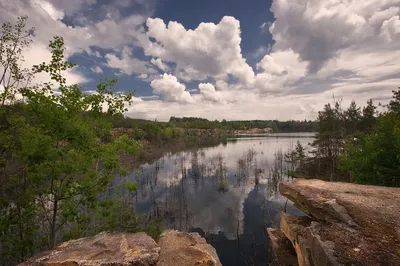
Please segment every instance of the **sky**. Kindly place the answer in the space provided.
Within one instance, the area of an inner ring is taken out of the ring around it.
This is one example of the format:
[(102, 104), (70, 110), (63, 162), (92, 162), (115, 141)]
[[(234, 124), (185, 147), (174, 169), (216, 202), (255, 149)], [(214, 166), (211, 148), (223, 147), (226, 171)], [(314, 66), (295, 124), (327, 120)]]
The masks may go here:
[[(28, 25), (36, 29), (33, 43), (24, 54), (24, 66), (29, 67), (51, 59), (48, 42), (55, 36), (63, 36), (66, 46), (66, 58), (78, 66), (65, 74), (69, 84), (78, 83), (84, 91), (92, 94), (101, 78), (119, 76), (118, 89), (123, 92), (134, 89), (136, 93), (132, 104), (125, 115), (130, 117), (166, 121), (172, 116), (191, 116), (222, 120), (239, 120), (266, 119), (291, 120), (316, 119), (319, 110), (334, 98), (341, 99), (344, 108), (353, 100), (362, 107), (368, 99), (385, 104), (390, 100), (393, 90), (400, 86), (400, 0), (201, 0), (0, 0), (0, 22), (9, 21), (15, 23), (17, 16), (28, 15)], [(42, 82), (46, 77), (36, 76), (35, 82)]]

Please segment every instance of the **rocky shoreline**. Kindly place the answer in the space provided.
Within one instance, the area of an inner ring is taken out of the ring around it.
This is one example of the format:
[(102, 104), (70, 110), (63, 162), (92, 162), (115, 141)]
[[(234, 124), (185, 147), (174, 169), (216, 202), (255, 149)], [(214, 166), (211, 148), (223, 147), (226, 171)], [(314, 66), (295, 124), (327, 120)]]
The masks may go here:
[(389, 265), (393, 266), (400, 265), (400, 212), (398, 206), (400, 206), (400, 188), (394, 188), (358, 185), (354, 184), (316, 180), (296, 179), (292, 182), (285, 182), (280, 184), (280, 193), (289, 199), (307, 215), (302, 217), (281, 213), (280, 229), (267, 228), (272, 248), (280, 265), (364, 265), (372, 266)]

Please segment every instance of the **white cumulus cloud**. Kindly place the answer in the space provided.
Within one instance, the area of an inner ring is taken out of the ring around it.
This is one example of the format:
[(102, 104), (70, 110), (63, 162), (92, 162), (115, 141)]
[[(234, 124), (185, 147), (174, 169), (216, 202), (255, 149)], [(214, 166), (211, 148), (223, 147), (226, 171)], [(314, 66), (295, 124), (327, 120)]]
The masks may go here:
[(168, 65), (163, 62), (160, 58), (154, 59), (156, 58), (152, 58), (150, 62), (157, 67), (162, 70), (166, 72), (170, 70), (169, 69)]
[(229, 74), (234, 76), (244, 83), (250, 82), (254, 76), (253, 69), (247, 64), (245, 59), (242, 55), (240, 46), (241, 40), (240, 22), (234, 18), (226, 16), (218, 24), (210, 23), (201, 23), (195, 30), (188, 30), (181, 24), (177, 22), (169, 22), (167, 26), (162, 19), (156, 18), (148, 18), (146, 24), (148, 28), (147, 37), (156, 39), (154, 43), (149, 40), (143, 44), (146, 54), (150, 56), (157, 57), (166, 62), (172, 62), (176, 64), (175, 75), (183, 79), (196, 80), (203, 80), (209, 77), (225, 76)]
[(222, 97), (221, 93), (217, 92), (213, 84), (207, 83), (200, 83), (198, 87), (202, 96), (205, 101), (219, 102), (222, 101)]
[(121, 54), (121, 58), (118, 57), (114, 54), (106, 54), (105, 57), (107, 60), (107, 66), (111, 68), (119, 69), (120, 70), (125, 74), (129, 75), (136, 74), (142, 74), (155, 73), (156, 71), (152, 68), (149, 67), (147, 62), (146, 61), (142, 61), (134, 57), (130, 48), (126, 47), (125, 46), (122, 50)]
[(159, 79), (153, 80), (150, 84), (153, 89), (154, 94), (159, 95), (163, 100), (173, 102), (190, 103), (194, 103), (194, 100), (188, 91), (186, 91), (186, 86), (178, 81), (178, 80), (175, 76), (167, 74), (162, 74)]
[[(253, 32), (271, 33), (274, 43), (254, 44), (260, 48), (249, 54), (249, 61), (244, 57), (240, 21), (230, 16), (223, 17), (218, 23), (203, 22), (190, 30), (179, 21), (164, 22), (161, 18), (149, 18), (147, 13), (123, 15), (122, 9), (149, 2), (145, 0), (119, 0), (107, 5), (97, 0), (0, 0), (0, 21), (15, 21), (17, 16), (28, 15), (28, 25), (38, 28), (33, 45), (25, 56), (25, 67), (50, 59), (48, 44), (55, 34), (65, 38), (67, 56), (79, 53), (93, 63), (87, 67), (99, 74), (108, 67), (116, 70), (134, 79), (149, 83), (146, 89), (152, 90), (153, 94), (137, 101), (130, 111), (129, 115), (152, 119), (167, 119), (172, 115), (200, 116), (212, 119), (292, 119), (315, 118), (318, 110), (334, 96), (343, 98), (344, 103), (354, 100), (363, 105), (369, 97), (387, 103), (393, 89), (400, 85), (400, 0), (357, 0), (347, 1), (325, 0), (273, 0), (271, 10), (275, 19), (254, 25)], [(73, 83), (83, 83), (89, 80), (77, 69), (66, 73), (67, 80)], [(71, 17), (77, 22), (73, 27), (64, 24), (62, 18)], [(93, 9), (93, 15), (79, 16), (89, 9)], [(37, 81), (44, 81), (45, 77), (38, 76)]]
[[(276, 19), (270, 29), (276, 43), (274, 49), (290, 49), (299, 54), (300, 59), (308, 63), (308, 72), (315, 73), (322, 69), (327, 64), (329, 60), (337, 58), (343, 49), (364, 47), (370, 49), (379, 49), (392, 39), (396, 38), (397, 34), (394, 28), (397, 23), (395, 17), (390, 18), (388, 22), (388, 17), (393, 16), (399, 12), (398, 6), (399, 0), (389, 0), (385, 1), (377, 0), (366, 1), (362, 0), (346, 1), (332, 1), (300, 0), (295, 2), (288, 0), (274, 0), (271, 9)], [(377, 36), (376, 27), (386, 36), (386, 41), (382, 39), (378, 40)]]

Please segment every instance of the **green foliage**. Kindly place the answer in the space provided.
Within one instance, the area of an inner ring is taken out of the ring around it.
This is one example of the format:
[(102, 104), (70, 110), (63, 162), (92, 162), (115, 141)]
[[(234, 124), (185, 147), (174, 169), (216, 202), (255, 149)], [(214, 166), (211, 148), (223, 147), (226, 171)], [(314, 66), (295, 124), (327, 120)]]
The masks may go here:
[(337, 157), (343, 148), (343, 144), (345, 128), (344, 127), (345, 123), (344, 116), (342, 112), (341, 105), (340, 101), (335, 101), (333, 105), (329, 104), (326, 104), (323, 111), (320, 111), (318, 115), (318, 129), (315, 141), (311, 144), (315, 148), (314, 153), (318, 156), (324, 157), (333, 158)]
[(376, 117), (377, 113), (376, 109), (378, 109), (374, 105), (372, 99), (371, 99), (367, 101), (367, 105), (363, 108), (362, 113), (362, 117), (360, 123), (360, 131), (364, 133), (368, 133), (369, 134), (373, 132), (373, 129), (376, 123), (377, 118)]
[(299, 161), (300, 166), (304, 163), (305, 157), (306, 159), (305, 148), (301, 145), (300, 141), (297, 141), (295, 149), (298, 161)]
[(349, 172), (355, 182), (363, 184), (369, 184), (389, 186), (400, 186), (400, 115), (398, 107), (400, 106), (400, 87), (399, 90), (393, 92), (393, 99), (389, 104), (388, 112), (380, 115), (376, 120), (371, 119), (371, 114), (375, 113), (375, 108), (372, 108), (369, 103), (364, 110), (364, 114), (369, 114), (369, 120), (373, 129), (367, 131), (366, 134), (361, 135), (356, 141), (348, 143), (346, 147), (346, 151), (341, 158), (341, 165), (342, 169)]
[[(319, 112), (318, 121), (318, 131), (315, 140), (312, 144), (312, 158), (306, 158), (303, 168), (299, 166), (297, 170), (306, 170), (305, 175), (311, 177), (326, 178), (330, 180), (343, 180), (366, 184), (390, 186), (400, 186), (400, 111), (400, 87), (398, 91), (393, 91), (393, 99), (388, 106), (388, 111), (377, 116), (376, 108), (370, 99), (362, 110), (353, 101), (347, 110), (343, 111), (341, 107), (340, 101), (335, 101), (333, 106), (327, 103), (323, 111)], [(287, 155), (287, 159), (291, 162), (295, 159), (298, 148)]]
[(389, 112), (396, 114), (400, 114), (400, 86), (397, 91), (392, 91), (393, 93), (393, 100), (391, 101), (390, 102), (388, 106)]
[[(49, 46), (52, 52), (52, 59), (49, 63), (44, 62), (32, 68), (32, 73), (47, 73), (52, 81), (42, 85), (30, 86), (18, 86), (12, 83), (2, 96), (2, 105), (0, 109), (0, 172), (2, 183), (0, 187), (0, 262), (14, 264), (32, 255), (34, 251), (46, 248), (52, 248), (67, 235), (84, 236), (87, 231), (83, 230), (82, 224), (89, 223), (93, 233), (104, 228), (100, 219), (95, 222), (92, 218), (97, 211), (105, 213), (106, 206), (120, 210), (115, 204), (99, 204), (100, 197), (109, 186), (114, 175), (128, 173), (120, 165), (119, 151), (123, 150), (132, 155), (136, 154), (141, 146), (134, 140), (125, 135), (115, 139), (111, 138), (111, 117), (124, 113), (126, 104), (130, 104), (133, 93), (123, 94), (117, 92), (116, 85), (117, 79), (104, 79), (98, 84), (96, 94), (86, 94), (76, 85), (68, 85), (62, 73), (75, 66), (64, 59), (64, 40), (56, 36)], [(28, 44), (20, 40), (30, 35), (23, 35), (26, 18), (21, 18), (13, 30), (10, 24), (3, 25), (3, 31), (0, 40), (5, 49), (2, 53), (8, 56), (2, 64), (9, 64), (12, 71), (5, 73), (13, 79), (20, 71), (14, 68), (20, 65), (19, 49)], [(126, 187), (131, 194), (136, 191), (136, 184), (128, 183)], [(24, 96), (24, 103), (10, 101), (19, 95)], [(10, 41), (16, 48), (14, 54), (8, 48)], [(117, 216), (115, 209), (109, 211), (112, 215)], [(22, 80), (30, 78), (25, 76)]]
[(341, 159), (343, 169), (349, 172), (353, 178), (355, 182), (363, 184), (369, 184), (389, 186), (400, 186), (400, 120), (398, 116), (394, 114), (386, 114), (379, 119), (374, 133), (363, 136), (355, 143), (350, 143), (347, 147), (347, 151)]
[(212, 121), (203, 118), (185, 117), (183, 118), (171, 117), (169, 121), (170, 122), (149, 121), (120, 116), (115, 116), (113, 119), (113, 126), (116, 128), (139, 128), (150, 135), (156, 134), (169, 127), (174, 131), (175, 128), (188, 129), (211, 129), (234, 130), (241, 130), (255, 128), (272, 128), (276, 132), (315, 132), (316, 128), (316, 121), (296, 121), (292, 120), (288, 121), (266, 120), (238, 121), (228, 121), (224, 120), (220, 122), (218, 120)]
[(343, 110), (341, 106), (341, 100), (334, 100), (333, 105), (327, 103), (323, 110), (319, 112), (318, 119), (318, 128), (315, 140), (311, 143), (312, 150), (310, 151), (313, 156), (306, 159), (301, 169), (306, 176), (328, 179), (332, 181), (334, 180), (349, 181), (348, 177), (348, 173), (341, 171), (343, 169), (340, 165), (339, 157), (346, 151), (346, 145), (352, 143), (364, 134), (371, 132), (376, 120), (376, 108), (371, 100), (367, 101), (367, 106), (362, 109), (356, 105), (354, 100), (346, 110)]
[(306, 153), (305, 148), (301, 145), (300, 141), (297, 141), (295, 148), (291, 150), (285, 154), (285, 162), (286, 162), (291, 166), (291, 170), (288, 171), (288, 175), (291, 176), (295, 175), (296, 171), (293, 170), (296, 169), (302, 169), (306, 159)]
[(164, 129), (164, 136), (167, 140), (172, 138), (173, 136), (173, 132), (171, 128), (170, 127), (166, 127), (168, 128)]
[(361, 118), (362, 120), (361, 108), (357, 106), (355, 102), (353, 101), (352, 101), (348, 109), (343, 113), (344, 119), (344, 135), (348, 138), (354, 137), (356, 134), (360, 126)]
[(145, 232), (156, 240), (161, 234), (161, 220), (149, 220), (144, 214), (140, 215), (136, 214), (133, 204), (122, 195), (117, 193), (113, 196), (98, 200), (93, 208), (87, 209), (85, 214), (80, 216), (76, 221), (69, 226), (63, 235), (63, 241), (74, 239), (84, 236), (91, 236), (101, 232), (124, 232), (128, 233)]
[[(103, 107), (106, 103), (106, 113), (111, 116), (125, 111), (124, 102), (131, 99), (131, 95), (125, 96), (120, 94), (114, 95), (116, 79), (101, 81), (97, 87), (97, 94), (87, 95), (82, 92), (77, 85), (67, 86), (62, 72), (74, 66), (63, 59), (64, 45), (62, 37), (56, 37), (49, 43), (53, 55), (50, 64), (44, 63), (33, 68), (36, 73), (45, 72), (49, 74), (53, 82), (56, 82), (59, 93), (56, 94), (54, 89), (49, 82), (44, 86), (28, 90), (23, 93), (27, 100), (28, 118), (34, 126), (27, 130), (21, 138), (21, 150), (18, 156), (19, 161), (24, 165), (29, 178), (35, 186), (32, 190), (36, 195), (46, 195), (42, 200), (41, 208), (43, 213), (48, 212), (48, 202), (51, 202), (51, 214), (48, 220), (49, 234), (48, 248), (54, 247), (57, 241), (57, 235), (66, 221), (71, 221), (78, 211), (80, 204), (91, 204), (96, 198), (96, 194), (105, 189), (115, 173), (123, 171), (119, 164), (118, 151), (122, 149), (127, 150), (134, 155), (137, 151), (137, 145), (124, 135), (113, 142), (104, 143), (98, 140), (111, 131), (111, 125), (102, 120)], [(84, 112), (90, 113), (85, 118), (81, 117)]]
[(296, 176), (296, 171), (292, 170), (288, 170), (288, 176), (292, 177)]
[(305, 121), (297, 121), (291, 120), (287, 121), (267, 120), (236, 121), (230, 121), (222, 120), (222, 122), (216, 121), (210, 121), (204, 118), (188, 117), (179, 118), (177, 117), (171, 117), (169, 122), (174, 123), (176, 127), (185, 128), (189, 128), (212, 129), (217, 128), (227, 130), (244, 130), (254, 128), (272, 128), (274, 132), (315, 132), (316, 128), (316, 122), (304, 120)]
[(28, 46), (32, 42), (31, 37), (34, 33), (34, 28), (25, 31), (27, 17), (18, 17), (15, 26), (8, 22), (2, 24), (0, 36), (0, 83), (4, 88), (0, 95), (0, 100), (2, 107), (6, 104), (13, 104), (16, 100), (21, 88), (27, 88), (32, 76), (29, 70), (21, 68), (21, 63), (23, 59), (22, 53), (24, 48)]
[(137, 191), (137, 185), (136, 181), (126, 181), (125, 184), (126, 189), (130, 192), (132, 193)]

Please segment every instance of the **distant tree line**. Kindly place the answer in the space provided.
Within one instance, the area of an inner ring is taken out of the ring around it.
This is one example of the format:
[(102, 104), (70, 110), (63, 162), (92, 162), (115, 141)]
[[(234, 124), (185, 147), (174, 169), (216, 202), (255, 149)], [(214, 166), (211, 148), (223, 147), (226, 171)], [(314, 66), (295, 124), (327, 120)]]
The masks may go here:
[(296, 120), (283, 121), (273, 120), (259, 120), (237, 121), (230, 121), (224, 120), (220, 121), (216, 120), (212, 121), (207, 119), (194, 117), (186, 117), (180, 118), (172, 116), (168, 122), (161, 122), (130, 118), (119, 115), (114, 118), (113, 123), (114, 127), (135, 128), (139, 128), (144, 131), (144, 133), (151, 133), (155, 131), (160, 131), (166, 128), (201, 129), (219, 129), (228, 131), (229, 130), (243, 130), (257, 128), (263, 129), (266, 128), (272, 128), (274, 132), (315, 132), (317, 128), (317, 122), (309, 120), (298, 121)]
[[(223, 139), (227, 136), (226, 132), (222, 128), (212, 127), (181, 127), (180, 125), (173, 122), (162, 122), (131, 118), (120, 114), (112, 117), (112, 122), (114, 129), (122, 128), (126, 129), (130, 129), (128, 136), (135, 140), (145, 141), (152, 145), (164, 146), (177, 141), (184, 142), (190, 141), (191, 142), (196, 142), (205, 137), (216, 139)], [(200, 134), (199, 130), (208, 131), (207, 133)]]
[(282, 121), (274, 120), (244, 120), (230, 121), (224, 120), (220, 121), (216, 120), (212, 121), (202, 118), (190, 117), (185, 117), (181, 118), (175, 117), (171, 117), (169, 121), (170, 123), (174, 123), (177, 126), (185, 128), (221, 128), (227, 130), (243, 130), (255, 128), (272, 128), (274, 132), (315, 132), (317, 124), (316, 121), (306, 120), (301, 121), (295, 120)]

